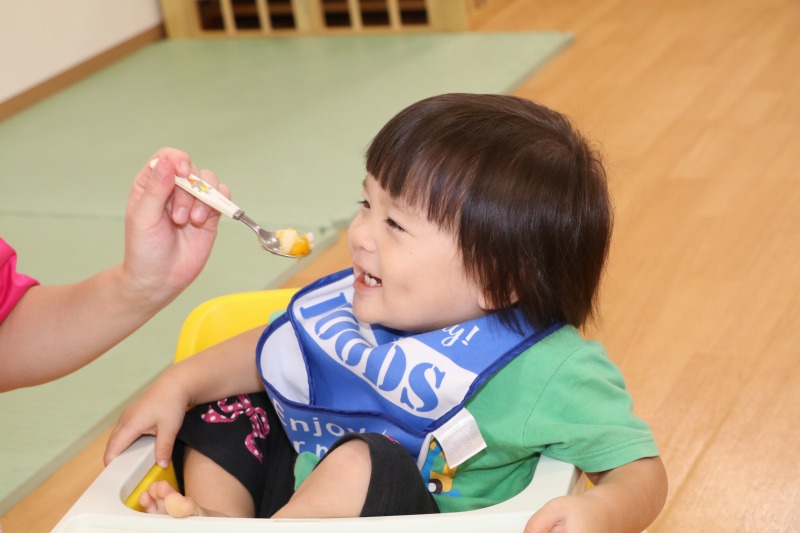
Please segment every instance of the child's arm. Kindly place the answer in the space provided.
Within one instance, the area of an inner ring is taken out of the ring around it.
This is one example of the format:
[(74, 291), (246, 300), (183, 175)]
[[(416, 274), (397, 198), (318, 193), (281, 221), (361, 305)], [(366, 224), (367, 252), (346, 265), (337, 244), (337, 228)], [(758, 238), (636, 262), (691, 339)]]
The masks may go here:
[(216, 345), (169, 368), (132, 404), (122, 414), (108, 441), (103, 461), (107, 464), (141, 435), (147, 434), (156, 435), (155, 455), (157, 463), (165, 468), (170, 462), (174, 441), (183, 420), (185, 411), (188, 406), (224, 398), (232, 395), (249, 393), (263, 390), (263, 386), (257, 371), (255, 361), (255, 348), (263, 327), (258, 327)]
[(660, 457), (652, 457), (638, 460), (606, 472), (587, 476), (596, 485), (581, 495), (560, 497), (549, 502), (531, 517), (525, 528), (525, 533), (580, 533), (587, 532), (640, 533), (657, 517), (665, 502), (667, 491), (667, 476)]

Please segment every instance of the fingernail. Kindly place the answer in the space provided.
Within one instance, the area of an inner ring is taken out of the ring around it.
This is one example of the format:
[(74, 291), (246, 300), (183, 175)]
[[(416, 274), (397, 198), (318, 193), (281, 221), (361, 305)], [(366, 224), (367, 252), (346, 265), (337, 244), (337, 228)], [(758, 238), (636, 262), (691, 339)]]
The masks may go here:
[(156, 165), (155, 169), (155, 173), (158, 180), (161, 181), (167, 176), (167, 174), (166, 170), (163, 165)]
[(167, 469), (169, 466), (169, 462), (166, 460), (160, 460), (162, 461), (158, 461), (158, 466), (163, 469)]
[(188, 210), (184, 207), (179, 207), (173, 214), (173, 221), (177, 224), (181, 225), (186, 223), (188, 219)]
[(165, 175), (163, 168), (158, 165), (160, 159), (155, 158), (150, 161), (148, 166), (155, 171), (156, 177), (160, 182), (164, 179)]
[(205, 221), (208, 211), (205, 207), (198, 205), (192, 210), (191, 215), (192, 220), (197, 223), (201, 223)]
[(184, 160), (179, 163), (179, 170), (182, 176), (187, 176), (190, 172), (190, 167), (189, 163)]

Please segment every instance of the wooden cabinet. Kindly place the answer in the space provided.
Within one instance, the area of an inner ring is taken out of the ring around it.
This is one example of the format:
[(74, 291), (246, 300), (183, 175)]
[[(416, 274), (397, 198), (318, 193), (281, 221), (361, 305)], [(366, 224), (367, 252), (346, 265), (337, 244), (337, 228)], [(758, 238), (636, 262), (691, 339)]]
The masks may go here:
[(170, 38), (182, 38), (308, 34), (412, 32), (437, 31), (468, 31), (514, 0), (161, 0), (167, 33)]

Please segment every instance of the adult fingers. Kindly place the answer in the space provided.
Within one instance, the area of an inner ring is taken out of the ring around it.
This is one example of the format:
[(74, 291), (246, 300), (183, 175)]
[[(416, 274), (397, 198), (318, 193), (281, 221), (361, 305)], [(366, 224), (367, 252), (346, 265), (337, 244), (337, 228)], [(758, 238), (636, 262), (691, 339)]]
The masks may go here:
[[(132, 192), (131, 200), (132, 214), (135, 220), (147, 226), (154, 224), (161, 218), (171, 196), (174, 183), (171, 176), (174, 176), (175, 168), (169, 161), (162, 159), (153, 159), (152, 164), (143, 169), (137, 179), (144, 182), (139, 184), (142, 188), (141, 193), (136, 198)], [(135, 182), (134, 189), (138, 186)]]
[[(211, 208), (198, 199), (194, 199), (190, 207), (190, 222), (199, 226), (204, 224), (207, 219), (211, 216), (217, 216), (217, 211)], [(214, 171), (204, 170), (195, 171), (196, 175), (211, 186), (215, 188), (229, 198), (229, 192), (227, 192), (227, 187), (221, 189)]]

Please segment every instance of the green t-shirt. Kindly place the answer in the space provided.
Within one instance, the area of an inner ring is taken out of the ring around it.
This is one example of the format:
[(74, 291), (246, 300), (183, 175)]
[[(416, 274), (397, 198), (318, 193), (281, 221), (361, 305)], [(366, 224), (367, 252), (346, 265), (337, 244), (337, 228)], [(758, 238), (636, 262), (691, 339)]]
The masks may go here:
[[(531, 481), (540, 453), (571, 463), (588, 472), (605, 471), (644, 457), (658, 456), (658, 451), (648, 425), (632, 413), (632, 403), (619, 370), (609, 359), (602, 344), (582, 339), (576, 328), (567, 326), (558, 330), (518, 356), (484, 384), (466, 404), (478, 425), (488, 447), (454, 469), (449, 468), (438, 444), (434, 440), (422, 471), (442, 512), (464, 511), (485, 507), (507, 500), (522, 491)], [(299, 456), (295, 466), (296, 487), (302, 483), (319, 460), (314, 454), (304, 453)]]
[(588, 473), (605, 471), (644, 457), (658, 456), (658, 450), (648, 425), (632, 413), (632, 402), (619, 369), (609, 360), (602, 344), (582, 339), (576, 328), (567, 326), (560, 329), (521, 354), (489, 380), (467, 403), (467, 408), (476, 420), (488, 448), (454, 469), (449, 469), (437, 443), (428, 457), (424, 471), (441, 512), (463, 511), (489, 506), (506, 500), (523, 490), (531, 480), (540, 453), (571, 463)]

